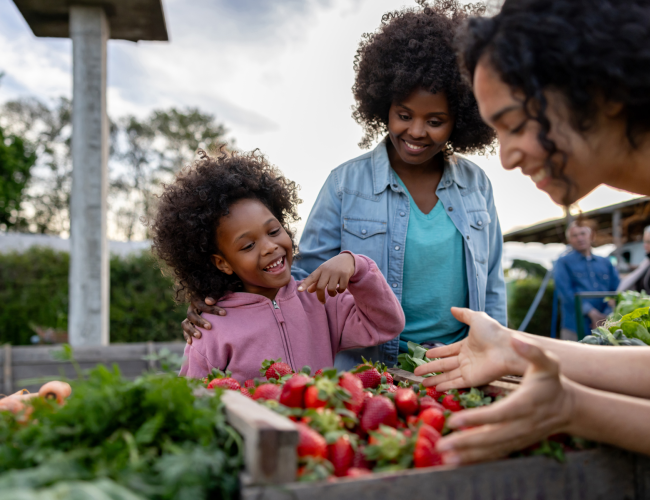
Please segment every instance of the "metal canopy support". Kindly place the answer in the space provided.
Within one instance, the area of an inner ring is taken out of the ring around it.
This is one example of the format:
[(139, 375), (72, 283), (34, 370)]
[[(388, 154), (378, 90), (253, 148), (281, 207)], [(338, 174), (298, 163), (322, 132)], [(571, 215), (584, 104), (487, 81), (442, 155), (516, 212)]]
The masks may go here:
[(108, 120), (106, 112), (106, 56), (109, 27), (104, 9), (100, 7), (72, 6), (70, 10), (70, 34), (73, 44), (73, 87), (72, 186), (70, 210), (71, 220), (71, 247), (69, 281), (70, 296), (69, 313), (69, 342), (74, 346), (93, 345), (107, 345), (109, 340), (109, 267), (106, 228), (108, 137)]

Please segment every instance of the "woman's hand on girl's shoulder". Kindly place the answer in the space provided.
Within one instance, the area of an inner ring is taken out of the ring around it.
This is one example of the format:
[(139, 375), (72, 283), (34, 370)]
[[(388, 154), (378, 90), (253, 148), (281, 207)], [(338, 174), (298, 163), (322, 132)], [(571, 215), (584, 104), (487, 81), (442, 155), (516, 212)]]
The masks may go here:
[(353, 255), (349, 253), (341, 253), (322, 264), (299, 285), (298, 290), (300, 292), (306, 291), (310, 293), (316, 292), (319, 301), (324, 305), (326, 300), (325, 295), (325, 289), (332, 298), (338, 293), (342, 293), (347, 289), (350, 278), (355, 274), (355, 259)]
[(210, 330), (212, 325), (205, 319), (201, 315), (201, 313), (208, 313), (220, 316), (226, 316), (226, 310), (220, 307), (216, 306), (216, 302), (212, 297), (208, 297), (204, 300), (196, 300), (191, 302), (187, 311), (187, 318), (182, 321), (183, 334), (185, 339), (188, 344), (192, 344), (192, 338), (200, 339), (202, 334), (195, 326)]

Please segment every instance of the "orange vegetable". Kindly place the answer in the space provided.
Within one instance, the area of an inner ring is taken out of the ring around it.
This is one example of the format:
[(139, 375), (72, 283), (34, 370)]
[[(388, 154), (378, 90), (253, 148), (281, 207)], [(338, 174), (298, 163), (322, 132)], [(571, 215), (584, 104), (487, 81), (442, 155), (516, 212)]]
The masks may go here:
[(0, 400), (0, 411), (9, 411), (16, 414), (25, 408), (23, 401), (19, 397), (13, 396), (9, 396), (11, 397), (6, 397)]
[(71, 392), (71, 386), (65, 382), (57, 381), (52, 381), (43, 385), (40, 389), (38, 394), (42, 397), (46, 399), (55, 399), (59, 404), (63, 404), (66, 398), (70, 396)]

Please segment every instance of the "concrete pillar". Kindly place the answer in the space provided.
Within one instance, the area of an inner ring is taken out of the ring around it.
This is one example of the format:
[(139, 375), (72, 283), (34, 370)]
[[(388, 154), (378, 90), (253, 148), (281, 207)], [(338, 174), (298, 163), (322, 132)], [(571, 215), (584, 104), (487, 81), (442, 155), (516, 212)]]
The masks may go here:
[(106, 55), (109, 27), (104, 10), (100, 7), (70, 6), (70, 34), (73, 44), (73, 105), (72, 156), (73, 166), (70, 210), (71, 230), (70, 271), (69, 276), (70, 296), (68, 326), (70, 344), (74, 346), (91, 345), (107, 345), (109, 340), (109, 275), (108, 248), (106, 234), (106, 211), (108, 180), (107, 170), (108, 150), (108, 120), (106, 112)]

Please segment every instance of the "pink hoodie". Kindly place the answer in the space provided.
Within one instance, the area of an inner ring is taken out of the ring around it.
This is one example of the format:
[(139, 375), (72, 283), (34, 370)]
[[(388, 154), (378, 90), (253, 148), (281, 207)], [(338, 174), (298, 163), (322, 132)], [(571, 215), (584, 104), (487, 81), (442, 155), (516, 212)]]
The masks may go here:
[(326, 305), (322, 305), (314, 293), (298, 292), (296, 282), (292, 277), (289, 284), (278, 291), (275, 301), (259, 295), (241, 292), (231, 293), (217, 303), (228, 312), (224, 317), (207, 314), (203, 316), (213, 325), (214, 330), (199, 329), (202, 333), (201, 339), (195, 339), (185, 349), (186, 360), (180, 372), (181, 377), (203, 378), (214, 368), (231, 371), (235, 379), (242, 381), (260, 376), (260, 368), (263, 360), (280, 358), (298, 372), (306, 364), (313, 370), (333, 366), (335, 354), (339, 351), (384, 343), (396, 337), (404, 328), (405, 318), (400, 304), (374, 262), (363, 255), (355, 255), (355, 271), (345, 292), (334, 297), (326, 296)]

